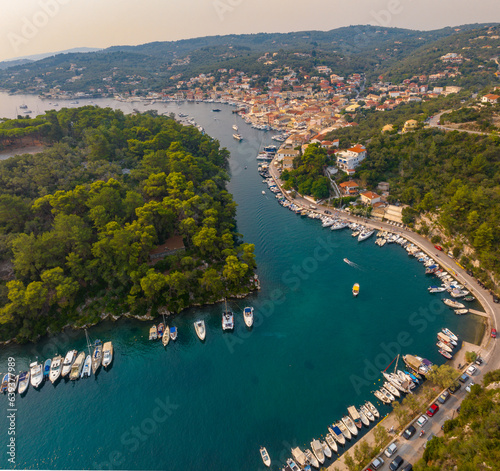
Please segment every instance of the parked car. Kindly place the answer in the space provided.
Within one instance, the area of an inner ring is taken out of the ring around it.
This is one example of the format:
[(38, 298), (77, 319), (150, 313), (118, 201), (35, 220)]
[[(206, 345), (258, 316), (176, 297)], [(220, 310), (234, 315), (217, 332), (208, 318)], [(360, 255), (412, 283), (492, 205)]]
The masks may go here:
[(470, 365), (467, 369), (466, 372), (469, 376), (473, 376), (477, 371), (477, 369), (474, 365)]
[(402, 469), (402, 471), (412, 471), (413, 467), (412, 469), (412, 464), (410, 463), (406, 464)]
[(438, 245), (433, 246), (438, 250), (441, 251), (443, 251), (443, 248), (440, 246)]
[(368, 471), (368, 469), (372, 470), (376, 470), (380, 468), (384, 465), (384, 460), (380, 457), (376, 458), (375, 458), (366, 471)]
[(477, 357), (475, 361), (475, 364), (480, 366), (481, 365), (483, 364), (483, 359), (481, 357)]
[(433, 417), (439, 410), (439, 406), (436, 404), (432, 404), (428, 409), (426, 412), (426, 413), (429, 417)]
[(469, 378), (469, 376), (465, 373), (463, 374), (459, 377), (459, 381), (463, 383), (467, 382)]
[(449, 394), (454, 394), (461, 388), (461, 384), (457, 381), (455, 381), (455, 383), (451, 386), (448, 389), (448, 391), (451, 393)]
[(389, 468), (391, 471), (395, 471), (397, 470), (403, 465), (404, 461), (402, 457), (398, 455), (397, 455), (391, 463), (389, 467)]
[(428, 419), (426, 415), (422, 415), (416, 422), (416, 423), (419, 427), (423, 427), (423, 424), (424, 426), (426, 422), (427, 424)]
[(496, 338), (497, 336), (497, 332), (495, 328), (492, 328), (491, 333), (491, 338)]
[(442, 404), (443, 404), (447, 401), (450, 396), (450, 392), (447, 390), (446, 390), (439, 396), (438, 401)]
[(475, 384), (475, 383), (471, 381), (465, 388), (466, 391), (470, 393), (472, 386), (476, 385)]
[(410, 425), (404, 432), (403, 434), (404, 438), (408, 440), (415, 434), (416, 430), (416, 428), (412, 425)]
[(397, 449), (397, 445), (394, 443), (392, 443), (384, 452), (384, 453), (387, 457), (391, 457), (396, 451)]

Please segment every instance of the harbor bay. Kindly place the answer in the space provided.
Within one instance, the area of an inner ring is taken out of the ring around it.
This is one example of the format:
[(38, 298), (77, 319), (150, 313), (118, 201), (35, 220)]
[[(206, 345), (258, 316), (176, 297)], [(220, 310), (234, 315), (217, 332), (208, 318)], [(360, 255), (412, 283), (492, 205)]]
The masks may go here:
[[(468, 342), (478, 341), (482, 323), (472, 316), (457, 316), (440, 301), (441, 294), (429, 295), (427, 289), (434, 281), (424, 275), (424, 267), (397, 245), (375, 246), (374, 239), (359, 243), (347, 232), (324, 229), (317, 221), (300, 217), (280, 206), (272, 193), (267, 192), (257, 171), (256, 155), (263, 146), (272, 142), (270, 134), (250, 128), (224, 104), (220, 113), (212, 113), (213, 104), (158, 104), (159, 113), (186, 113), (231, 151), (231, 181), (228, 187), (238, 205), (237, 228), (247, 242), (254, 243), (262, 290), (246, 299), (228, 301), (236, 315), (235, 333), (223, 333), (220, 326), (221, 305), (190, 309), (167, 321), (179, 328), (179, 339), (165, 348), (147, 340), (149, 323), (126, 319), (101, 324), (88, 330), (92, 339), (112, 340), (116, 354), (112, 368), (77, 383), (59, 382), (54, 388), (49, 382), (17, 399), (17, 464), (22, 468), (162, 469), (168, 461), (170, 469), (257, 469), (262, 466), (258, 449), (266, 445), (276, 469), (289, 456), (291, 447), (303, 445), (327, 433), (327, 427), (346, 413), (346, 407), (376, 400), (371, 393), (381, 376), (380, 371), (399, 353), (415, 353), (439, 364), (444, 361), (435, 348), (435, 335), (444, 325)], [(14, 357), (19, 371), (38, 355), (39, 360), (86, 346), (84, 332), (68, 332), (33, 345), (3, 347), (0, 353), (3, 366), (9, 357)], [(255, 324), (250, 332), (243, 323), (242, 312), (245, 305), (255, 306)], [(193, 329), (193, 321), (204, 318), (207, 328), (206, 342), (200, 343)], [(129, 113), (135, 105), (95, 99), (99, 106), (117, 106)], [(243, 139), (240, 143), (231, 136), (236, 123)], [(360, 295), (354, 299), (350, 290), (355, 282), (360, 286)], [(343, 262), (346, 257), (355, 263), (354, 267)], [(3, 456), (0, 466), (9, 467)], [(391, 409), (380, 406), (382, 413)], [(38, 102), (40, 109), (48, 103)]]

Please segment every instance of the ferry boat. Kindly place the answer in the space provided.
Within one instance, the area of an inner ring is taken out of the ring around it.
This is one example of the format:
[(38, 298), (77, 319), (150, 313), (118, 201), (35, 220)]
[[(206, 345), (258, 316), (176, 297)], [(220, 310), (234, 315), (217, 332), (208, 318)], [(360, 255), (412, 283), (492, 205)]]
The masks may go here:
[(203, 341), (205, 339), (206, 333), (205, 323), (203, 320), (199, 320), (194, 322), (194, 325), (196, 333), (199, 339)]
[(325, 460), (325, 457), (321, 443), (316, 439), (315, 439), (310, 442), (312, 453), (313, 451), (314, 455), (320, 464), (323, 464)]
[(49, 378), (49, 379), (53, 385), (61, 375), (62, 363), (62, 359), (61, 355), (56, 355), (52, 360), (50, 369)]
[(247, 327), (252, 327), (253, 323), (253, 311), (254, 311), (253, 307), (245, 307), (243, 313), (244, 321)]
[(271, 460), (268, 453), (266, 448), (265, 447), (261, 447), (260, 450), (260, 454), (264, 464), (265, 464), (266, 467), (270, 467), (271, 465)]
[(330, 434), (334, 439), (337, 442), (341, 445), (345, 445), (346, 441), (346, 437), (342, 432), (338, 425), (334, 423), (329, 428), (328, 426), (328, 430)]
[(102, 359), (102, 344), (101, 340), (96, 340), (94, 343), (94, 350), (92, 356), (92, 373), (95, 375), (97, 371), (101, 365)]
[(233, 136), (233, 138), (239, 141), (242, 141), (243, 138), (242, 137), (239, 133), (234, 133)]
[(24, 371), (19, 374), (18, 385), (18, 390), (19, 394), (23, 394), (28, 388), (30, 383), (30, 372), (28, 371)]
[(113, 349), (112, 342), (108, 341), (110, 342), (105, 342), (103, 346), (103, 353), (102, 364), (104, 368), (108, 367), (112, 362), (113, 358)]
[(359, 293), (359, 288), (360, 288), (358, 283), (356, 283), (353, 285), (352, 292), (354, 297), (357, 297)]
[(149, 340), (156, 340), (158, 337), (157, 333), (157, 329), (156, 325), (154, 325), (150, 328), (149, 333)]
[(233, 330), (234, 328), (234, 316), (232, 312), (227, 307), (227, 303), (225, 303), (225, 309), (222, 314), (222, 329), (225, 330)]
[(49, 374), (50, 374), (52, 360), (51, 359), (47, 359), (44, 364), (43, 379), (43, 380), (47, 380), (49, 378)]
[(31, 385), (35, 388), (36, 388), (41, 384), (43, 377), (43, 368), (41, 364), (36, 361), (30, 364), (30, 379)]
[(83, 367), (85, 360), (85, 354), (82, 350), (78, 355), (76, 359), (71, 368), (69, 379), (73, 381), (78, 379), (80, 378)]
[(174, 326), (170, 328), (170, 336), (171, 340), (175, 341), (177, 339), (178, 333), (177, 327)]
[(61, 372), (61, 376), (64, 377), (69, 374), (69, 373), (74, 362), (76, 358), (77, 352), (76, 350), (70, 350), (66, 355), (63, 364)]

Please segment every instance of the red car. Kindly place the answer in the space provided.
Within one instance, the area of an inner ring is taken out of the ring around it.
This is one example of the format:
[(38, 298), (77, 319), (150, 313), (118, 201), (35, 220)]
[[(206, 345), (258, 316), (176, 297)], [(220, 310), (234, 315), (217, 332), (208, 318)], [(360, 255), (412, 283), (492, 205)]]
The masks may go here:
[(436, 404), (432, 404), (426, 412), (426, 413), (429, 417), (433, 417), (438, 410), (439, 410), (439, 406)]
[(494, 327), (491, 331), (491, 337), (493, 338), (497, 338), (497, 332), (495, 328)]
[(433, 246), (438, 250), (441, 251), (443, 251), (443, 248), (440, 246), (438, 245)]

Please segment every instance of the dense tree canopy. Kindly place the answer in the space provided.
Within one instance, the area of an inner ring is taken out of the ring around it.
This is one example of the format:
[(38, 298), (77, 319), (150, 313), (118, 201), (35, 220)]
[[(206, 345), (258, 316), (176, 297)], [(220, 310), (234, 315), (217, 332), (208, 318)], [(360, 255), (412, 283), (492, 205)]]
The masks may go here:
[[(102, 312), (122, 313), (130, 311), (140, 314), (163, 305), (176, 313), (191, 304), (219, 300), (221, 296), (248, 292), (255, 263), (252, 244), (241, 244), (235, 231), (235, 204), (226, 189), (228, 152), (215, 141), (191, 127), (183, 127), (171, 119), (152, 114), (128, 116), (114, 110), (86, 107), (79, 109), (65, 109), (39, 118), (46, 130), (45, 140), (51, 147), (36, 156), (22, 155), (0, 162), (0, 257), (12, 263), (16, 277), (0, 285), (0, 335), (5, 338), (15, 335), (20, 339), (29, 339), (69, 323), (79, 324), (97, 320)], [(182, 236), (185, 249), (160, 258), (154, 263), (149, 252), (173, 236)]]

